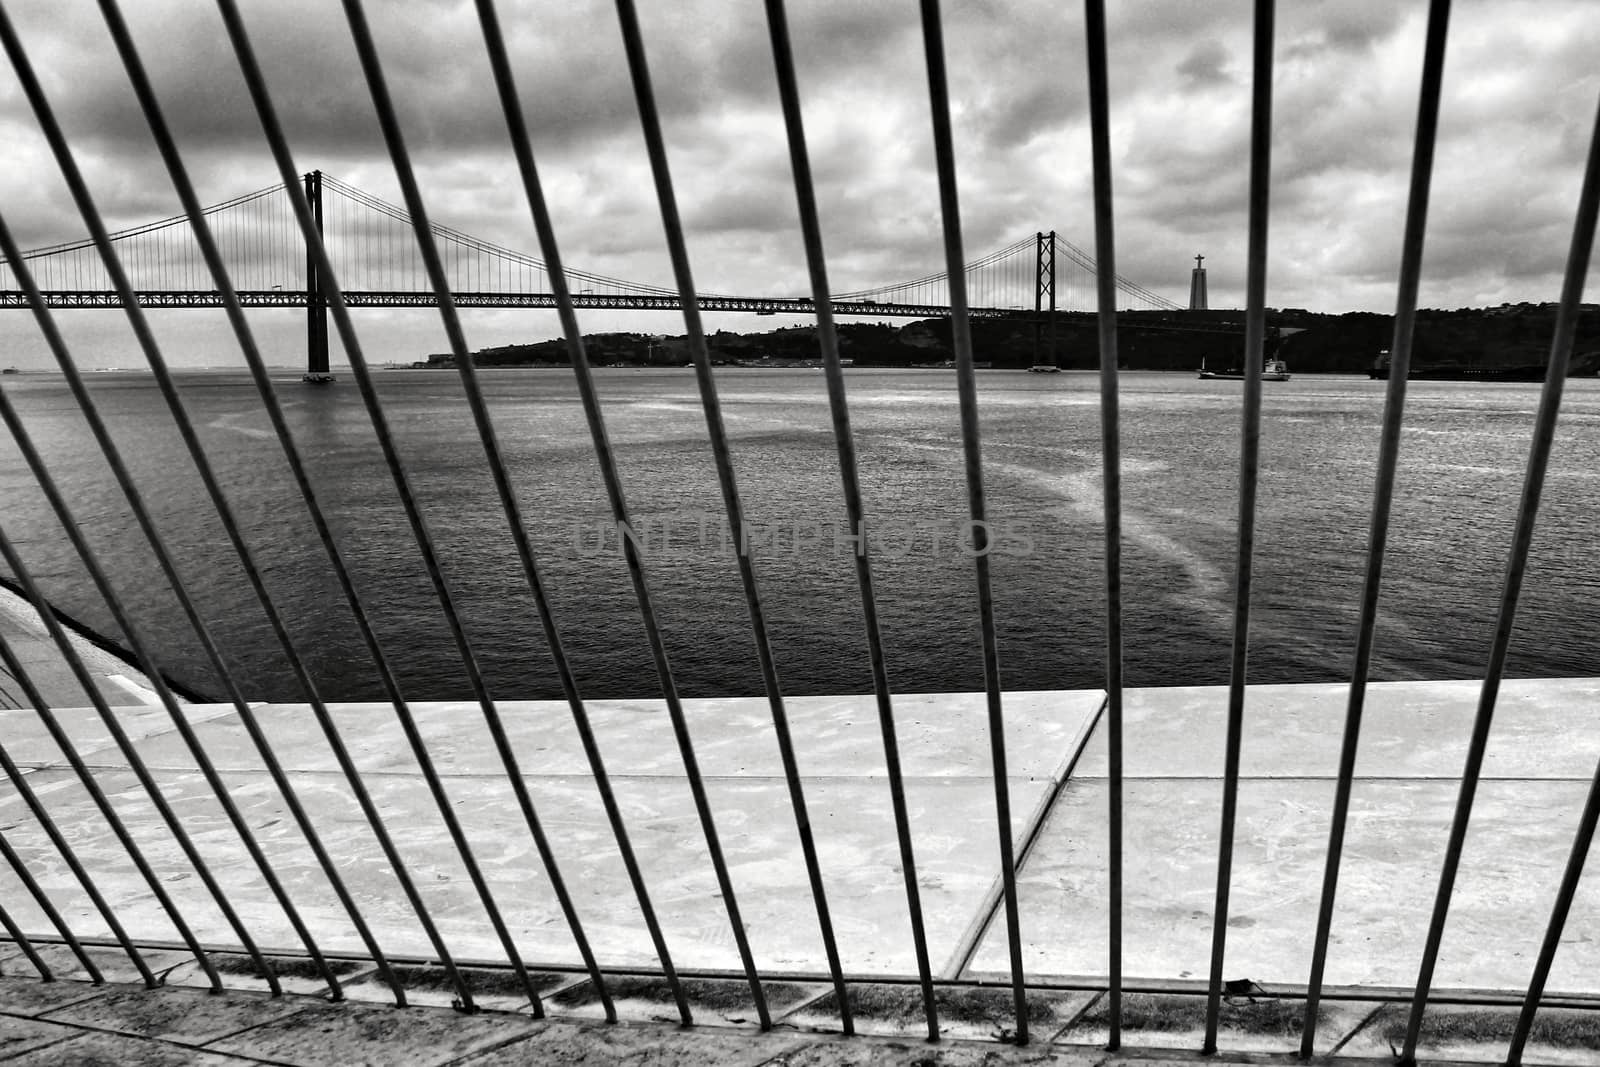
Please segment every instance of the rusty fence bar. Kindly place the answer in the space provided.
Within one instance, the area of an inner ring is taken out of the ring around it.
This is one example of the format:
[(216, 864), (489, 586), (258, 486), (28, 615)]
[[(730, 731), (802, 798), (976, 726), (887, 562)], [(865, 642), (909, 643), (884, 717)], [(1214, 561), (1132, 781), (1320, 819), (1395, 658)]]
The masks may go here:
[[(1405, 414), (1448, 37), (1451, 0), (1430, 0), (1359, 618), (1306, 988), (1300, 1054), (1315, 1053), (1320, 1011), (1368, 689)], [(407, 525), (498, 760), (493, 778), (510, 789), (526, 834), (607, 1020), (616, 1021), (608, 969), (592, 946), (442, 565), (447, 536), (429, 528), (236, 1), (216, 0), (241, 75), (305, 246), (308, 274), (320, 284)], [(362, 0), (340, 0), (410, 224), (521, 572), (657, 962), (682, 1021), (693, 1022), (689, 999), (611, 780), (474, 360)], [(635, 0), (614, 0), (622, 42), (748, 620), (841, 1029), (855, 1032), (848, 978), (824, 880)], [(535, 1016), (545, 1005), (512, 922), (488, 879), (313, 486), (222, 253), (116, 0), (96, 0), (324, 553), (473, 895)], [(1231, 646), (1214, 907), (1201, 1053), (1218, 1051), (1244, 740), (1266, 342), (1275, 8), (1273, 0), (1254, 0), (1247, 279)], [(477, 1008), (458, 952), (447, 942), (336, 720), (315, 686), (299, 640), (271, 594), (119, 255), (5, 7), (0, 6), (0, 41), (147, 361), (175, 427), (284, 661), (462, 1010)], [(971, 532), (1008, 975), (1017, 1044), (1031, 1040), (1025, 952), (1028, 947), (1014, 840), (981, 431), (955, 145), (939, 0), (919, 0), (944, 250), (969, 530)], [(1123, 490), (1111, 109), (1105, 0), (1083, 0), (1097, 278), (1098, 388), (1104, 513), (1108, 1047), (1124, 1044)], [(919, 989), (929, 1041), (939, 1040), (936, 994), (859, 469), (785, 0), (763, 0), (850, 537), (916, 971), (892, 979)], [(162, 868), (140, 842), (16, 651), (0, 636), (0, 665), (214, 990), (224, 984), (189, 915), (162, 884), (191, 874), (274, 993), (283, 987), (236, 894), (230, 894), (78, 651), (0, 515), (0, 555), (182, 858)], [(1594, 126), (1495, 625), (1399, 1061), (1415, 1060), (1502, 681), (1571, 357), (1600, 202), (1600, 111)], [(0, 253), (171, 592), (338, 906), (401, 1006), (407, 990), (187, 587), (164, 537), (0, 212)], [(240, 848), (335, 1000), (345, 994), (303, 910), (172, 689), (122, 594), (80, 528), (57, 473), (0, 385), (0, 421), (233, 834), (218, 848)], [(489, 65), (546, 271), (612, 522), (634, 528), (494, 0), (474, 0)], [(742, 976), (763, 1030), (774, 1024), (653, 595), (647, 556), (634, 536), (618, 543)], [(0, 742), (0, 765), (12, 790), (149, 987), (160, 983), (85, 853), (12, 749)], [(0, 858), (53, 932), (27, 929), (1, 905), (0, 926), (45, 981), (56, 979), (39, 943), (60, 940), (96, 982), (105, 979), (58, 888), (35, 873), (11, 824), (0, 832)], [(1519, 1065), (1600, 823), (1597, 767), (1522, 1005), (1506, 1062)]]

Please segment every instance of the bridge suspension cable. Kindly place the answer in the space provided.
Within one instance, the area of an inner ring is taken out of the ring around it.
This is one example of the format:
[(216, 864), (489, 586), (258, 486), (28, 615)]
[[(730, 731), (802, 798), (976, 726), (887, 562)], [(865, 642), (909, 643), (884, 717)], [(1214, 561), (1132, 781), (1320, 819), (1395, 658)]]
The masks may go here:
[[(364, 306), (420, 306), (431, 303), (432, 293), (406, 210), (332, 176), (320, 176), (325, 244), (341, 288), (352, 304)], [(304, 306), (309, 302), (304, 249), (290, 200), (281, 186), (272, 184), (203, 209), (238, 292), (252, 306)], [(965, 282), (973, 313), (992, 315), (1035, 310), (1040, 289), (1053, 285), (1059, 311), (1087, 310), (1093, 306), (1096, 266), (1090, 254), (1053, 234), (1027, 237), (965, 265)], [(110, 236), (141, 303), (168, 307), (219, 306), (186, 216), (178, 215), (119, 230)], [(431, 223), (452, 287), (468, 306), (553, 306), (548, 270), (542, 259), (438, 223)], [(22, 255), (52, 306), (114, 306), (116, 290), (91, 240), (86, 238), (27, 250)], [(936, 316), (949, 309), (949, 278), (943, 271), (895, 283), (834, 294), (835, 313)], [(668, 309), (680, 306), (677, 289), (569, 268), (566, 272), (578, 304), (594, 307)], [(700, 293), (702, 310), (805, 312), (814, 306), (809, 299)], [(1119, 275), (1116, 286), (1129, 308), (1176, 310), (1179, 305)], [(0, 307), (27, 306), (7, 265), (0, 259)], [(1048, 282), (1041, 257), (1047, 239), (1052, 259)]]

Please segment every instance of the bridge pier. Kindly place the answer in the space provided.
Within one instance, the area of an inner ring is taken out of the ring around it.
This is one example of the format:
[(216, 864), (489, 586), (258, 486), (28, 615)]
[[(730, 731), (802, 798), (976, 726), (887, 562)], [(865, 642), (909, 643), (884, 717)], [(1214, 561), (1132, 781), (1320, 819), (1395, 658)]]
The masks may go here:
[[(306, 255), (307, 350), (307, 371), (301, 380), (310, 384), (327, 384), (336, 381), (329, 368), (327, 305), (321, 284), (316, 257), (308, 245)], [(319, 239), (323, 233), (322, 176), (319, 170), (304, 174), (305, 193)]]
[[(1035, 318), (1033, 332), (1033, 344), (1032, 371), (1049, 373), (1060, 371), (1057, 343), (1055, 274), (1055, 253), (1056, 233), (1052, 231), (1048, 234), (1036, 233), (1036, 264)], [(1040, 318), (1043, 312), (1046, 294), (1048, 297), (1049, 351), (1047, 360), (1040, 361)]]

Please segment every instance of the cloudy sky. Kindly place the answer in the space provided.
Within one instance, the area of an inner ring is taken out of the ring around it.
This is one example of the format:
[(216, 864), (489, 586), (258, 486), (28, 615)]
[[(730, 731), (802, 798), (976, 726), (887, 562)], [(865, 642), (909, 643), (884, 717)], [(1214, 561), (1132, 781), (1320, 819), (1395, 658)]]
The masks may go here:
[[(1458, 1), (1454, 13), (1421, 304), (1452, 307), (1555, 299), (1600, 82), (1600, 23), (1593, 0)], [(1293, 0), (1278, 15), (1268, 304), (1328, 311), (1392, 310), (1426, 12), (1421, 0)], [(1212, 307), (1243, 305), (1251, 14), (1246, 0), (1111, 0), (1113, 142), (1120, 273), (1183, 302), (1193, 255), (1206, 254)], [(921, 28), (913, 0), (792, 0), (790, 16), (835, 290), (863, 288), (941, 270), (942, 256)], [(641, 6), (697, 282), (706, 291), (783, 295), (808, 291), (762, 4), (754, 0), (674, 0)], [(944, 9), (968, 258), (1047, 229), (1092, 249), (1082, 16), (1076, 4), (1037, 0), (949, 0)], [(613, 9), (599, 0), (501, 4), (528, 116), (566, 262), (594, 272), (663, 285), (672, 283)], [(368, 4), (432, 217), (459, 230), (537, 254), (470, 1)], [(7, 5), (113, 230), (179, 211), (93, 0), (12, 0)], [(400, 199), (339, 5), (332, 0), (245, 0), (243, 6), (302, 170), (317, 168), (392, 202)], [(274, 173), (217, 14), (200, 0), (137, 0), (127, 13), (204, 200), (219, 201), (270, 184)], [(84, 232), (8, 63), (0, 66), (0, 211), (25, 248), (72, 240)], [(444, 345), (433, 313), (366, 311), (357, 319), (374, 360), (417, 358)], [(184, 362), (229, 363), (228, 332), (215, 312), (157, 313), (155, 327)], [(136, 362), (120, 313), (74, 311), (60, 320), (88, 365)], [(553, 312), (470, 312), (466, 321), (472, 347), (556, 336)], [(42, 367), (46, 359), (28, 314), (0, 314), (0, 363)], [(279, 311), (254, 316), (271, 360), (299, 360), (301, 316)], [(587, 313), (584, 328), (682, 332), (677, 315)], [(707, 328), (768, 328), (791, 320), (712, 316)]]

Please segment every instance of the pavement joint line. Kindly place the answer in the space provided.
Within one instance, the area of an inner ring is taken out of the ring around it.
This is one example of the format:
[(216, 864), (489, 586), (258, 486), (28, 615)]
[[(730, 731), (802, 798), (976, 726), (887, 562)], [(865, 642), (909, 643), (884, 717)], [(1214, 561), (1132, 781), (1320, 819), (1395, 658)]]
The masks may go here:
[[(772, 1019), (775, 1026), (781, 1022), (787, 1022), (790, 1018), (802, 1012), (823, 1000), (836, 991), (831, 987), (831, 975), (826, 979), (830, 984), (827, 988), (819, 989), (814, 995), (801, 1001)], [(799, 1030), (798, 1026), (794, 1026), (796, 1030)]]
[(529, 1019), (532, 1026), (530, 1032), (508, 1036), (502, 1041), (478, 1047), (446, 1061), (432, 1066), (434, 1067), (452, 1067), (470, 1059), (482, 1056), (524, 1042), (548, 1029), (548, 1020)]
[[(204, 1050), (211, 1054), (235, 1058), (252, 1063), (279, 1065), (283, 1067), (296, 1067), (280, 1061), (235, 1052), (209, 1049), (206, 1045), (174, 1040), (156, 1035), (145, 1034), (74, 1021), (52, 1019), (43, 1014), (33, 1017), (38, 1020), (69, 1028), (78, 1032), (74, 1037), (87, 1033), (104, 1035), (151, 1043), (189, 1052)], [(55, 1011), (67, 1007), (67, 1005), (60, 1005), (49, 1009)], [(62, 1040), (73, 1040), (71, 1036)]]
[[(1083, 723), (1073, 743), (1049, 776), (1052, 784), (1028, 814), (1020, 844), (1015, 850), (1012, 871), (1013, 878), (1021, 875), (1027, 860), (1039, 839), (1090, 740), (1094, 736), (1109, 705), (1109, 694), (1101, 700), (1094, 714)], [(1005, 876), (1002, 870), (995, 875), (989, 888), (940, 972), (941, 977), (957, 980), (968, 968), (981, 947), (985, 935), (994, 924), (1003, 904)]]
[(69, 1032), (60, 1037), (48, 1041), (44, 1044), (31, 1046), (12, 1054), (0, 1053), (0, 1063), (47, 1050), (76, 1039), (80, 1034), (76, 1032)]
[(1382, 1013), (1386, 1005), (1385, 1003), (1379, 1003), (1372, 1008), (1357, 1024), (1327, 1051), (1326, 1055), (1334, 1056), (1361, 1032), (1374, 1022), (1378, 1015)]
[[(269, 1025), (278, 1024), (306, 1014), (308, 1006), (304, 1006), (284, 1015), (262, 1020), (233, 1032), (212, 1038), (203, 1043), (185, 1046), (195, 1048), (204, 1048), (211, 1052), (210, 1046), (218, 1042), (232, 1039)], [(286, 996), (303, 996), (299, 994), (288, 994), (273, 996), (264, 992), (256, 994), (266, 996), (274, 1000), (279, 1000)], [(256, 991), (235, 990), (234, 992), (256, 993)], [(337, 1003), (330, 1001), (325, 1001), (325, 1003)]]
[(0, 1015), (12, 1018), (23, 1019), (33, 1019), (41, 1021), (60, 1022), (56, 1020), (43, 1018), (46, 1012), (79, 1005), (96, 998), (97, 994), (84, 997), (60, 1004), (55, 1004), (41, 1012), (30, 1013), (11, 1009), (0, 1003)]
[(1060, 1031), (1052, 1039), (1052, 1043), (1056, 1042), (1070, 1029), (1078, 1024), (1097, 1004), (1110, 995), (1109, 990), (1100, 990), (1090, 997), (1084, 1005), (1067, 1020)]

